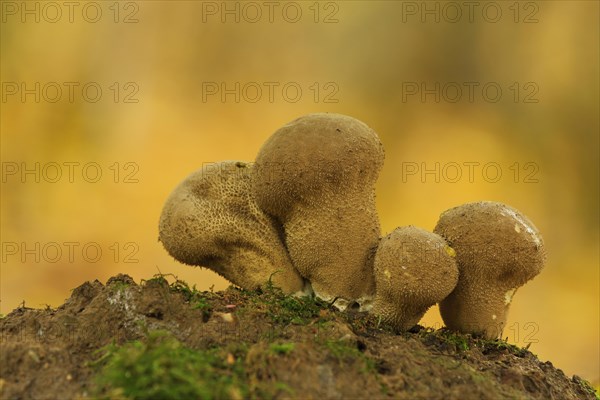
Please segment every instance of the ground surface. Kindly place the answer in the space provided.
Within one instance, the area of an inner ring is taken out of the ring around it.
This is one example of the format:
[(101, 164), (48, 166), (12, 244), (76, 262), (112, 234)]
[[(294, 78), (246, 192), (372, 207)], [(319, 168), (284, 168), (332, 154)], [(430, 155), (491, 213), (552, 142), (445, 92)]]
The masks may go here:
[(257, 398), (348, 399), (352, 398), (437, 399), (597, 399), (588, 384), (577, 377), (570, 378), (547, 362), (541, 362), (530, 352), (499, 341), (487, 341), (442, 330), (433, 331), (417, 327), (411, 332), (396, 334), (364, 314), (343, 314), (330, 309), (326, 304), (286, 297), (271, 287), (259, 294), (231, 288), (222, 292), (199, 292), (180, 281), (159, 276), (137, 285), (128, 275), (118, 275), (106, 283), (87, 282), (73, 290), (71, 297), (57, 309), (18, 308), (0, 320), (0, 393), (2, 399), (133, 398), (225, 398), (230, 399)]

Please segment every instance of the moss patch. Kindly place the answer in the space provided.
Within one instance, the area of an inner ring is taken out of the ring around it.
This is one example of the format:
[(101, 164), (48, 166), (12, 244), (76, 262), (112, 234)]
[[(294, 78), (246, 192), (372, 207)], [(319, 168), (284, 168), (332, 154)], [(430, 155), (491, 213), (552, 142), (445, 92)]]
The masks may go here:
[(111, 344), (98, 351), (100, 358), (92, 364), (99, 370), (95, 380), (95, 395), (106, 398), (124, 397), (134, 399), (176, 399), (191, 398), (208, 400), (213, 399), (242, 399), (249, 393), (245, 381), (245, 371), (239, 360), (219, 349), (205, 351), (190, 349), (164, 331), (153, 331), (142, 341), (138, 340), (119, 346)]

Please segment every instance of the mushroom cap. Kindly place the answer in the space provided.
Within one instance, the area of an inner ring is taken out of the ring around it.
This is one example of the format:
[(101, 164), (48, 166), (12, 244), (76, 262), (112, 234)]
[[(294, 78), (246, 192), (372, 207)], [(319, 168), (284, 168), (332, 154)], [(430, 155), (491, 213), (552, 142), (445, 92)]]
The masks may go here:
[(414, 226), (400, 227), (381, 239), (375, 257), (374, 265), (375, 285), (376, 285), (374, 311), (393, 326), (400, 329), (407, 329), (418, 323), (429, 307), (441, 301), (455, 288), (458, 278), (458, 270), (454, 257), (454, 252), (442, 237), (436, 234)]
[(263, 145), (259, 151), (255, 161), (256, 171), (255, 189), (258, 203), (263, 210), (284, 220), (297, 203), (318, 204), (326, 192), (342, 192), (356, 188), (372, 188), (383, 165), (384, 157), (383, 147), (376, 133), (364, 123), (354, 118), (340, 114), (326, 113), (313, 113), (293, 120), (276, 131)]
[(448, 210), (441, 215), (434, 232), (442, 236), (457, 253), (457, 260), (460, 273), (468, 271), (465, 279), (480, 279), (488, 281), (492, 279), (504, 288), (515, 288), (521, 286), (534, 277), (542, 270), (546, 257), (543, 240), (538, 230), (528, 218), (513, 208), (501, 203), (486, 201), (465, 204)]
[(440, 310), (443, 320), (449, 328), (465, 332), (482, 333), (489, 338), (496, 338), (501, 334), (505, 324), (509, 307), (516, 289), (537, 275), (543, 268), (546, 256), (542, 237), (533, 223), (518, 211), (504, 204), (495, 202), (478, 202), (458, 206), (443, 213), (434, 231), (444, 237), (456, 252), (456, 258), (459, 270), (459, 281), (454, 291), (440, 303)]
[(304, 287), (303, 279), (293, 266), (281, 238), (281, 229), (274, 220), (259, 209), (253, 197), (251, 187), (253, 169), (251, 165), (240, 161), (223, 161), (225, 162), (207, 164), (201, 169), (193, 173), (177, 186), (166, 201), (159, 221), (159, 238), (170, 255), (182, 263), (207, 267), (221, 275), (233, 283), (245, 289), (254, 289), (263, 285), (272, 278), (272, 282), (288, 293), (302, 291)]

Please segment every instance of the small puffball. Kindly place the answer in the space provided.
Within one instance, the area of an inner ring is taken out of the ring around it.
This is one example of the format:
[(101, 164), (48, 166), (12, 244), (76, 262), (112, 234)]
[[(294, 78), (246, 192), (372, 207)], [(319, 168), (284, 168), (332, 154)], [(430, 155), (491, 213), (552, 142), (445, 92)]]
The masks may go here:
[(460, 277), (456, 288), (440, 305), (441, 315), (446, 325), (452, 329), (471, 333), (482, 334), (488, 338), (496, 338), (500, 336), (506, 322), (508, 309), (516, 289), (535, 277), (542, 270), (545, 260), (545, 251), (542, 237), (533, 223), (518, 211), (502, 203), (490, 202), (477, 202), (459, 206), (446, 211), (442, 214), (434, 231), (446, 239), (456, 252)]
[(374, 265), (376, 291), (373, 312), (383, 320), (399, 330), (406, 330), (418, 323), (429, 307), (443, 300), (454, 288), (458, 279), (458, 271), (454, 256), (454, 252), (448, 245), (443, 238), (438, 235), (414, 226), (398, 228), (388, 235), (382, 238), (376, 253)]
[(253, 167), (249, 164), (238, 161), (226, 161), (207, 165), (190, 175), (174, 190), (165, 203), (159, 223), (159, 237), (166, 250), (177, 260), (186, 264), (207, 267), (224, 277), (236, 285), (249, 290), (263, 286), (271, 279), (274, 285), (279, 287), (286, 293), (296, 293), (304, 291), (304, 280), (293, 266), (283, 243), (281, 229), (274, 220), (260, 210), (256, 203), (251, 190)]

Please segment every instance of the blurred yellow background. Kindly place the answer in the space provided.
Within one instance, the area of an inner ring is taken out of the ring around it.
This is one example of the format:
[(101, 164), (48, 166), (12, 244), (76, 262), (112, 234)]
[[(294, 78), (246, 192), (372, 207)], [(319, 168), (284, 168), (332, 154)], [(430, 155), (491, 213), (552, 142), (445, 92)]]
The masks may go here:
[[(82, 282), (126, 272), (138, 280), (158, 272), (175, 274), (202, 289), (224, 289), (228, 283), (209, 271), (181, 265), (169, 257), (158, 242), (157, 223), (164, 200), (177, 183), (204, 163), (232, 159), (252, 161), (262, 142), (281, 125), (301, 115), (320, 111), (345, 113), (365, 121), (378, 132), (386, 149), (386, 162), (377, 185), (377, 202), (383, 233), (408, 223), (432, 230), (441, 211), (461, 203), (490, 199), (510, 204), (529, 216), (544, 235), (549, 256), (545, 271), (516, 294), (504, 336), (521, 346), (532, 342), (530, 350), (570, 374), (577, 374), (597, 384), (599, 377), (599, 81), (599, 3), (586, 1), (452, 3), (371, 1), (325, 2), (196, 2), (192, 1), (84, 2), (2, 2), (1, 49), (2, 264), (0, 313), (6, 314), (23, 302), (30, 307), (57, 306)], [(429, 310), (422, 325), (441, 324), (437, 309)]]

